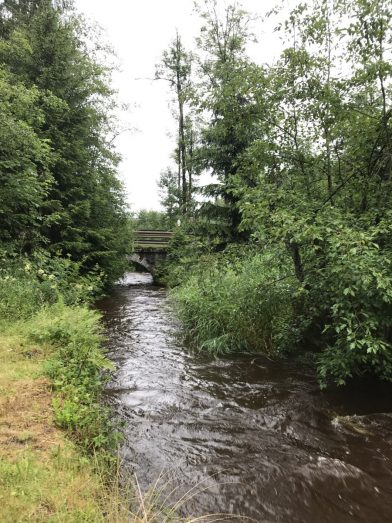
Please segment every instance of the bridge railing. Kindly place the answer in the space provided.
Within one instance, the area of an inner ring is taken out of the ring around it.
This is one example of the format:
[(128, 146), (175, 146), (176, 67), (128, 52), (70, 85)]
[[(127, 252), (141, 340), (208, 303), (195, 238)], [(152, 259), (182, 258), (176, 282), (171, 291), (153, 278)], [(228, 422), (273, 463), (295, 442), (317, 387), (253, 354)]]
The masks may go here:
[(151, 230), (136, 230), (135, 233), (135, 240), (134, 245), (136, 250), (147, 249), (166, 249), (173, 235), (173, 233), (169, 231)]

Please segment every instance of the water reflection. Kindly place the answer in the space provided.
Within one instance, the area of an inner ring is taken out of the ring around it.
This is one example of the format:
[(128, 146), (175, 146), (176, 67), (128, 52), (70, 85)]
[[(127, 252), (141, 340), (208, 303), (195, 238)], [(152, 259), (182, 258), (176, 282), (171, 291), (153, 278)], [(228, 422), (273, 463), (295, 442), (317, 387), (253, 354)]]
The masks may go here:
[(392, 521), (392, 401), (391, 388), (359, 389), (350, 393), (339, 391), (322, 395), (314, 379), (287, 365), (275, 364), (263, 358), (238, 357), (216, 360), (202, 353), (195, 353), (180, 345), (175, 333), (178, 328), (167, 304), (165, 289), (153, 286), (148, 274), (128, 274), (112, 295), (101, 302), (108, 328), (110, 354), (118, 369), (108, 389), (109, 398), (124, 421), (126, 441), (122, 450), (125, 466), (136, 473), (145, 489), (164, 471), (168, 490), (176, 484), (175, 500), (199, 482), (198, 494), (183, 505), (183, 513), (195, 515), (220, 512), (240, 514), (262, 521), (317, 522), (379, 522)]

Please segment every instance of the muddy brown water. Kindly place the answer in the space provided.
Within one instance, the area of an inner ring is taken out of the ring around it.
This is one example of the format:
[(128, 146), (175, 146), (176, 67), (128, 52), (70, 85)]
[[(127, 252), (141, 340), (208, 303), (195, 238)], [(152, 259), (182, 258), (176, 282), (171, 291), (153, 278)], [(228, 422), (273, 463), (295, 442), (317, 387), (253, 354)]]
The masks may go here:
[(185, 495), (186, 503), (179, 502), (181, 514), (195, 516), (214, 513), (229, 513), (261, 522), (392, 522), (392, 387), (371, 385), (321, 393), (313, 376), (296, 367), (271, 362), (263, 358), (249, 356), (215, 359), (204, 353), (194, 352), (181, 345), (178, 325), (167, 301), (167, 291), (152, 285), (150, 275), (130, 273), (99, 306), (104, 314), (108, 332), (110, 356), (117, 366), (107, 392), (108, 399), (124, 422), (125, 440), (121, 451), (125, 476), (136, 473), (142, 488), (147, 489), (160, 477), (159, 486), (168, 498), (165, 502), (173, 504)]

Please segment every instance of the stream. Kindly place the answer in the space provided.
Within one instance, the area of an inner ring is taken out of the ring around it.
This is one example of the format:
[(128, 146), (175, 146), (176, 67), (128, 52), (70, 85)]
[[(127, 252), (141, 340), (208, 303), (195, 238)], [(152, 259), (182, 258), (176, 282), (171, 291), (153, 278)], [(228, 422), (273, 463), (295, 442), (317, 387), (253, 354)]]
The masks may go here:
[(124, 423), (125, 439), (120, 453), (126, 474), (136, 474), (142, 489), (147, 489), (157, 481), (169, 506), (185, 496), (180, 504), (180, 514), (196, 516), (214, 513), (236, 514), (235, 522), (247, 517), (259, 522), (392, 522), (392, 387), (379, 384), (369, 384), (322, 393), (314, 376), (291, 364), (274, 363), (263, 357), (244, 356), (216, 359), (205, 353), (192, 351), (182, 344), (176, 319), (167, 302), (167, 290), (153, 285), (150, 274), (128, 273), (110, 296), (99, 303), (107, 327), (109, 356), (117, 367), (107, 390), (108, 401)]

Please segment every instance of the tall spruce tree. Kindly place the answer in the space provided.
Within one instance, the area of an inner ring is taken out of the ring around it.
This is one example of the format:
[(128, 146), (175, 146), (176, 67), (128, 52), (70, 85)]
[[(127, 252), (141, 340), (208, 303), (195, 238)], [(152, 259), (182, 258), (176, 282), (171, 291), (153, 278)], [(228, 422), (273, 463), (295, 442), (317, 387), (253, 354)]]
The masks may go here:
[[(199, 62), (201, 78), (199, 89), (199, 109), (208, 115), (206, 124), (201, 131), (201, 143), (199, 151), (204, 169), (211, 171), (217, 182), (204, 187), (204, 194), (211, 199), (201, 207), (210, 220), (217, 225), (216, 230), (222, 227), (223, 237), (230, 240), (238, 240), (241, 236), (239, 229), (241, 220), (238, 205), (238, 199), (233, 190), (238, 182), (240, 158), (255, 138), (255, 123), (259, 109), (254, 103), (252, 93), (256, 74), (260, 77), (261, 70), (254, 67), (249, 61), (246, 54), (246, 47), (251, 37), (250, 28), (250, 16), (238, 6), (233, 4), (226, 7), (224, 13), (219, 13), (217, 1), (207, 0), (202, 7), (198, 8), (204, 23), (198, 41), (200, 56)], [(247, 179), (247, 183), (253, 184), (253, 180)]]

